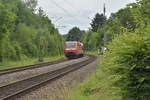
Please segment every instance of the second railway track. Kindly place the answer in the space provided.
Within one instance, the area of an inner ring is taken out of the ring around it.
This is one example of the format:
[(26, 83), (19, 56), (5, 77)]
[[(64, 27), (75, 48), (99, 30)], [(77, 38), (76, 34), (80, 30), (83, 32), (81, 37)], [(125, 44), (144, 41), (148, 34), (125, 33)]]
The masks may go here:
[(81, 62), (71, 65), (69, 65), (63, 68), (55, 70), (56, 71), (52, 71), (47, 73), (41, 74), (37, 76), (34, 76), (34, 77), (23, 80), (10, 84), (9, 84), (5, 86), (0, 87), (0, 100), (9, 100), (13, 98), (13, 99), (17, 97), (17, 95), (20, 95), (31, 90), (36, 87), (41, 86), (41, 85), (54, 80), (55, 79), (56, 79), (68, 73), (76, 70), (82, 67), (83, 66), (87, 65), (91, 63), (95, 60), (96, 60), (96, 57), (94, 56), (90, 56), (89, 59), (85, 60), (86, 61)]
[(63, 60), (56, 61), (50, 62), (46, 62), (44, 63), (31, 65), (19, 67), (13, 68), (8, 69), (0, 70), (0, 76), (3, 75), (12, 73), (26, 70), (38, 68), (45, 66), (56, 64), (66, 61), (68, 60), (65, 59)]

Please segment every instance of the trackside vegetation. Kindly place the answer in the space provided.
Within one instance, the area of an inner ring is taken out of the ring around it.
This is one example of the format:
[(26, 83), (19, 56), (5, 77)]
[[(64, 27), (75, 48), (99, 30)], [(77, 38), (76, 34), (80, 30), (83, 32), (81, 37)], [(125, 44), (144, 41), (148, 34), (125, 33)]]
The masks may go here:
[(32, 58), (24, 57), (20, 59), (22, 60), (16, 61), (10, 61), (4, 62), (0, 64), (0, 70), (7, 69), (11, 68), (24, 66), (36, 64), (47, 62), (51, 62), (61, 60), (67, 59), (64, 57), (66, 56), (60, 55), (56, 56), (45, 57), (43, 58), (43, 62), (40, 62), (36, 59), (38, 58)]
[(7, 62), (18, 62), (24, 60), (24, 58), (33, 59), (39, 59), (41, 62), (43, 57), (44, 58), (55, 56), (58, 56), (63, 54), (63, 46), (64, 40), (62, 36), (60, 35), (58, 31), (51, 22), (51, 21), (41, 8), (37, 8), (37, 0), (0, 0), (0, 64), (2, 65)]
[[(97, 32), (93, 32), (91, 31), (90, 35), (93, 35), (95, 40), (96, 40), (97, 37), (105, 36), (102, 34), (106, 33), (107, 35), (107, 41), (103, 41), (100, 43), (100, 41), (95, 42), (94, 40), (90, 40), (94, 42), (92, 43), (96, 43), (98, 42), (107, 48), (107, 51), (101, 56), (102, 58), (98, 67), (97, 71), (89, 78), (83, 83), (79, 84), (70, 95), (71, 96), (66, 97), (67, 100), (150, 100), (150, 23), (149, 25), (150, 19), (150, 1), (148, 0), (138, 0), (134, 3), (128, 4), (125, 8), (121, 9), (117, 12), (111, 15), (109, 19), (108, 18), (103, 28), (97, 30)], [(94, 34), (96, 33), (100, 35), (98, 35)], [(86, 40), (90, 41), (89, 39)]]

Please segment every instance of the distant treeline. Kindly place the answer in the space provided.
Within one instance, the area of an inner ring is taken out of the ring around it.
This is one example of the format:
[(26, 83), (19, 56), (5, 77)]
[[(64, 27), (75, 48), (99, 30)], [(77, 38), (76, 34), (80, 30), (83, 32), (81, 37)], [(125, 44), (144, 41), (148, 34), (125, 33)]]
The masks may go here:
[[(141, 29), (143, 29), (147, 26), (149, 25), (149, 10), (150, 8), (148, 6), (149, 0), (138, 0), (136, 1), (138, 2), (129, 4), (124, 8), (120, 9), (118, 12), (114, 13), (111, 14), (109, 18), (105, 18), (107, 17), (102, 13), (97, 13), (92, 19), (91, 24), (90, 22), (91, 27), (89, 27), (89, 30), (85, 31), (81, 30), (77, 27), (73, 27), (68, 33), (68, 34), (64, 36), (66, 39), (67, 40), (75, 40), (83, 42), (85, 46), (85, 49), (89, 51), (94, 50), (100, 49), (108, 44), (115, 38), (119, 35), (123, 34), (127, 32), (135, 32), (135, 31), (143, 26), (144, 28)], [(141, 7), (139, 6), (142, 5)]]
[(58, 31), (51, 22), (51, 21), (41, 8), (37, 8), (37, 0), (0, 0), (0, 62), (8, 61), (9, 60), (14, 61), (21, 60), (23, 56), (24, 57), (35, 58), (46, 57), (50, 56), (59, 55), (63, 53), (63, 44), (64, 40), (62, 36), (60, 35)]

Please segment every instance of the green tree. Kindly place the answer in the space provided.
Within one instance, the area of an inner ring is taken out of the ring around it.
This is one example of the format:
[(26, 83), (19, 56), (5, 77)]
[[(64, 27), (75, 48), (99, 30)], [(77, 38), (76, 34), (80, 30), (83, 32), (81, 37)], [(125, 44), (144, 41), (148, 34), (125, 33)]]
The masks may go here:
[(4, 58), (4, 53), (5, 49), (4, 46), (7, 46), (2, 43), (7, 42), (6, 40), (8, 39), (9, 41), (8, 37), (10, 31), (11, 33), (12, 29), (16, 16), (13, 14), (15, 13), (13, 13), (4, 7), (2, 3), (0, 1), (0, 62), (2, 62)]
[(37, 2), (38, 4), (37, 0), (25, 0), (25, 2), (28, 8), (29, 7), (30, 8), (33, 13), (36, 9), (37, 5)]
[(68, 41), (82, 41), (83, 30), (82, 32), (78, 27), (74, 27), (70, 30), (69, 31), (66, 37), (67, 42)]
[(51, 22), (51, 21), (41, 8), (38, 8), (41, 10), (37, 13), (35, 13), (37, 2), (37, 0), (24, 0), (26, 1), (20, 0), (0, 0), (0, 62), (8, 61), (11, 60), (15, 61), (17, 60), (21, 60), (23, 56), (31, 58), (37, 58), (40, 56), (45, 57), (55, 55), (59, 55), (63, 54), (63, 44), (64, 40), (62, 36), (60, 35), (58, 31)]
[(102, 14), (97, 13), (93, 19), (90, 25), (91, 25), (91, 30), (94, 32), (98, 32), (96, 31), (100, 28), (103, 28), (105, 24), (106, 20), (106, 16), (105, 16)]

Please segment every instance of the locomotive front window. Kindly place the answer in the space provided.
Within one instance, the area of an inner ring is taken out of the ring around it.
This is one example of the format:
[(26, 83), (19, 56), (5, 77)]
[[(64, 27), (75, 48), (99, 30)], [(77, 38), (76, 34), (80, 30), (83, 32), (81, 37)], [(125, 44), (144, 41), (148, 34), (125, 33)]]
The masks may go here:
[(74, 43), (67, 43), (66, 46), (69, 47), (75, 47), (77, 45)]

